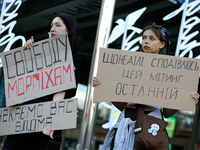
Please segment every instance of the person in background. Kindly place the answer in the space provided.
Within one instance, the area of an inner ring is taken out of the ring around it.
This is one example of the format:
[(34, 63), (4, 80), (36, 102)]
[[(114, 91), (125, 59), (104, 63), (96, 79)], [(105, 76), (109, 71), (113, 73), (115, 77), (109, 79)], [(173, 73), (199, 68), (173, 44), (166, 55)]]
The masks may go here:
[[(117, 150), (121, 149), (134, 150), (134, 130), (136, 119), (136, 110), (135, 103), (116, 102), (112, 102), (114, 106), (118, 108), (121, 112), (117, 122), (114, 126), (108, 133), (104, 141), (103, 147), (102, 150)], [(169, 53), (171, 43), (170, 42), (170, 35), (169, 31), (165, 28), (154, 23), (152, 24), (147, 26), (143, 29), (142, 36), (142, 46), (140, 50), (141, 51), (147, 53), (158, 54), (162, 54), (164, 55)], [(157, 118), (162, 119), (161, 108), (155, 106), (151, 106), (147, 105), (145, 113), (147, 114)], [(173, 115), (179, 111), (177, 110), (170, 109), (166, 108), (163, 108), (163, 115), (167, 118)], [(93, 77), (93, 87), (98, 86), (99, 86), (101, 82), (99, 77)], [(192, 96), (196, 102), (196, 104), (198, 103), (199, 95), (196, 91), (192, 95)]]
[[(39, 132), (22, 134), (12, 135), (8, 135), (3, 147), (2, 150), (60, 150), (60, 145), (62, 141), (62, 132), (63, 131), (59, 130), (54, 131), (47, 127), (43, 129), (43, 132)], [(62, 35), (67, 33), (72, 51), (72, 55), (73, 59), (75, 72), (76, 86), (77, 87), (80, 73), (81, 62), (80, 58), (76, 54), (81, 42), (80, 31), (78, 24), (76, 20), (72, 15), (68, 14), (62, 14), (58, 15), (52, 20), (51, 27), (50, 31), (51, 37)], [(40, 103), (40, 102), (53, 101), (61, 100), (73, 97), (75, 96), (77, 88), (71, 89), (56, 93), (52, 94), (23, 103), (25, 104)], [(28, 48), (32, 47), (33, 45), (34, 40), (33, 36), (25, 43), (25, 47)]]

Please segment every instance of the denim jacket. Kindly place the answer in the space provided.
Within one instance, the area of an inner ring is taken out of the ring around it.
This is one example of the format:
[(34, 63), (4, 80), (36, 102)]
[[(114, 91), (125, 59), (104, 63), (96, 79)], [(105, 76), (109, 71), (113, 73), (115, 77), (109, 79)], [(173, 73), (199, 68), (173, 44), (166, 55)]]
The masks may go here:
[[(136, 121), (132, 121), (130, 118), (125, 118), (124, 116), (125, 112), (125, 108), (121, 113), (116, 124), (114, 126), (108, 133), (104, 141), (103, 147), (102, 150), (112, 150), (110, 149), (117, 150), (135, 150), (134, 147), (134, 140), (135, 136), (134, 132), (135, 124)], [(158, 109), (154, 111), (148, 114), (148, 115), (153, 116), (157, 118), (162, 119), (162, 118), (161, 114), (160, 109)], [(114, 147), (113, 145), (114, 143)]]

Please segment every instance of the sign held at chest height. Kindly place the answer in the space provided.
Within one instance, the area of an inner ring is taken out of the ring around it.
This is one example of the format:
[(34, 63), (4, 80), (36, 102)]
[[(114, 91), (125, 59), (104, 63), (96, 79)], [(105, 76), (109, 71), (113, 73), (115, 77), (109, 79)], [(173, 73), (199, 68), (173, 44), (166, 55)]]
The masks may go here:
[(171, 56), (155, 54), (151, 54), (140, 52), (135, 52), (116, 50), (117, 49), (100, 48), (99, 60), (98, 65), (97, 75), (101, 80), (101, 84), (94, 88), (94, 102), (100, 102), (105, 101), (138, 103), (143, 104), (161, 107), (176, 109), (193, 111), (195, 107), (195, 102), (190, 93), (196, 92), (198, 84), (199, 78), (199, 74), (200, 60), (196, 59)]
[(67, 34), (59, 36), (44, 40), (34, 43), (30, 49), (26, 49), (25, 47), (21, 47), (10, 51), (1, 53), (1, 56), (3, 65), (5, 82), (6, 106), (11, 106), (17, 104), (50, 94), (50, 93), (54, 93), (68, 89), (75, 88), (76, 86), (74, 72), (74, 68), (72, 54)]
[[(74, 99), (69, 99), (58, 101), (54, 101), (41, 103), (37, 103), (28, 105), (24, 105), (18, 106), (8, 107), (0, 109), (0, 126), (1, 124), (0, 132), (0, 136), (5, 135), (15, 134), (28, 133), (42, 131), (45, 127), (49, 127), (53, 130), (60, 130), (65, 129), (76, 128), (77, 105), (77, 98), (72, 98)], [(62, 120), (62, 123), (59, 122)]]

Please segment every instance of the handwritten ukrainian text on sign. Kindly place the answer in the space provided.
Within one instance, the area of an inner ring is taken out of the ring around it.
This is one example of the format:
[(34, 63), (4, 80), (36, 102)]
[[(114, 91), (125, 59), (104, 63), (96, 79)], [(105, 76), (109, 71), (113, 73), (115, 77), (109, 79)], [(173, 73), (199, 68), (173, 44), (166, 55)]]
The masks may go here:
[[(60, 130), (65, 129), (76, 128), (77, 108), (77, 100), (78, 99), (74, 98), (72, 99), (68, 99), (59, 101), (55, 101), (25, 105), (11, 107), (1, 108), (0, 111), (0, 126), (1, 124), (0, 132), (0, 136), (5, 135), (15, 134), (28, 133), (42, 131), (45, 127), (49, 127), (54, 130)], [(62, 121), (62, 123), (59, 122)]]
[(100, 48), (99, 61), (97, 75), (101, 80), (101, 84), (94, 88), (94, 102), (112, 101), (137, 103), (150, 105), (169, 108), (187, 110), (194, 110), (195, 102), (190, 93), (197, 91), (198, 82), (199, 78), (199, 72), (200, 60), (196, 59), (162, 55), (154, 54), (149, 54), (141, 52), (136, 52), (124, 51), (113, 49)]
[(6, 106), (9, 106), (21, 103), (27, 101), (53, 93), (76, 87), (74, 73), (74, 68), (70, 45), (68, 39), (67, 35), (63, 35), (48, 39), (38, 42), (34, 43), (32, 49), (26, 49), (25, 47), (21, 47), (10, 51), (1, 53), (1, 58), (2, 58), (5, 80)]

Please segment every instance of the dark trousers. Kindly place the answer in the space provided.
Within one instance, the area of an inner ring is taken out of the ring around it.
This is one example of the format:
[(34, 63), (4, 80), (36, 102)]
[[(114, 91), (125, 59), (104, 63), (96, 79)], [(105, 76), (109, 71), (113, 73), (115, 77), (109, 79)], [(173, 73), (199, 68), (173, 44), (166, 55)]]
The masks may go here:
[(2, 150), (60, 150), (60, 146), (62, 139), (61, 135), (61, 131), (60, 130), (58, 131), (54, 131), (54, 140), (50, 139), (50, 137), (45, 135), (41, 132), (31, 133), (24, 134), (12, 135), (8, 135), (5, 142), (3, 147)]

